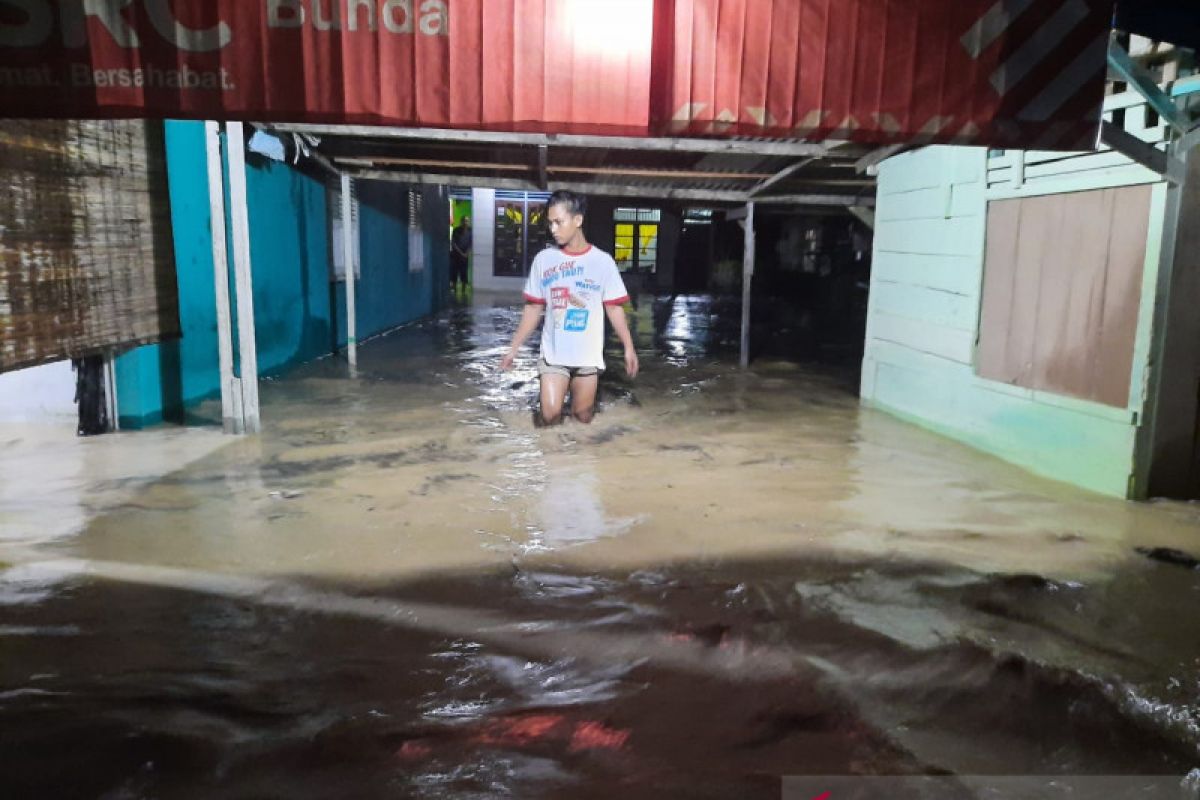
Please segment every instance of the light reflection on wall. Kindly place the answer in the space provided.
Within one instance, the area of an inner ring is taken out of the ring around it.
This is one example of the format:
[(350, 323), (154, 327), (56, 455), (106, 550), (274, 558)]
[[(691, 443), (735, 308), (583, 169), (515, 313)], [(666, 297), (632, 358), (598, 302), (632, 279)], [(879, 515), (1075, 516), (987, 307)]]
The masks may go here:
[(575, 44), (580, 51), (592, 55), (602, 55), (623, 60), (629, 57), (644, 57), (648, 60), (651, 49), (653, 22), (653, 0), (566, 0), (565, 5), (567, 28), (572, 31)]

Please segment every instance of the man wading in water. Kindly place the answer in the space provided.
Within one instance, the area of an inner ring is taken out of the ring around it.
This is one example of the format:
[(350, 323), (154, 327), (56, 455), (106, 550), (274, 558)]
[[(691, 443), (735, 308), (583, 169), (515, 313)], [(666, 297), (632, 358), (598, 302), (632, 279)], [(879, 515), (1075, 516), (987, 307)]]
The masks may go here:
[(605, 368), (603, 357), (604, 326), (602, 308), (624, 347), (625, 368), (631, 379), (637, 375), (639, 364), (622, 305), (630, 299), (612, 256), (588, 244), (582, 231), (587, 202), (583, 197), (567, 191), (557, 191), (550, 197), (548, 214), (551, 233), (560, 249), (545, 249), (535, 257), (524, 291), (525, 309), (510, 348), (501, 361), (501, 370), (511, 370), (517, 351), (537, 327), (547, 306), (550, 313), (542, 331), (541, 354), (538, 364), (540, 380), (540, 425), (552, 425), (561, 422), (565, 396), (570, 389), (572, 417), (583, 423), (592, 422), (599, 375)]

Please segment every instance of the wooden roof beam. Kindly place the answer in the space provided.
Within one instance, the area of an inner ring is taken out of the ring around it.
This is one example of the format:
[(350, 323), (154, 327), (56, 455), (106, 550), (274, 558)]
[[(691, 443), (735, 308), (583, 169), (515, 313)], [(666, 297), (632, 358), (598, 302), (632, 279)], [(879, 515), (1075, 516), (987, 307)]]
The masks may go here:
[(751, 197), (756, 196), (768, 188), (785, 179), (806, 166), (815, 162), (819, 158), (806, 158), (792, 164), (769, 177), (763, 180), (748, 192)]
[(360, 179), (390, 181), (418, 185), (441, 185), (474, 188), (487, 188), (523, 191), (552, 191), (563, 189), (591, 195), (637, 197), (649, 198), (691, 200), (720, 203), (739, 203), (745, 201), (745, 193), (741, 191), (715, 191), (669, 187), (639, 186), (550, 180), (545, 187), (541, 187), (533, 180), (479, 176), (439, 174), (385, 170), (358, 169), (350, 172), (353, 177)]
[[(721, 203), (745, 203), (748, 199), (745, 191), (727, 190), (708, 190), (670, 186), (644, 186), (615, 183), (599, 183), (550, 180), (545, 187), (538, 186), (535, 180), (531, 179), (472, 176), (384, 170), (359, 169), (350, 172), (354, 178), (398, 182), (416, 185), (440, 185), (473, 188), (488, 188), (524, 191), (552, 191), (563, 189), (591, 195), (643, 198)], [(843, 194), (791, 194), (778, 196), (753, 198), (756, 203), (844, 207), (855, 206), (874, 206), (875, 197)]]
[(284, 124), (271, 123), (263, 126), (280, 132), (303, 133), (310, 135), (400, 140), (418, 140), (486, 144), (500, 144), (598, 149), (709, 153), (797, 157), (819, 156), (844, 143), (839, 140), (819, 143), (792, 141), (732, 139), (654, 138), (590, 135), (512, 133), (431, 128), (427, 129), (352, 125)]
[[(719, 172), (607, 166), (596, 167), (569, 165), (547, 165), (539, 160), (538, 173), (561, 173), (611, 175), (621, 175), (651, 179), (691, 179), (715, 181), (750, 181), (770, 177), (770, 173)], [(431, 167), (445, 169), (460, 169), (519, 172), (531, 171), (531, 167), (521, 164), (493, 162), (458, 161), (384, 157), (336, 157), (335, 161), (341, 164), (370, 168), (383, 166)]]

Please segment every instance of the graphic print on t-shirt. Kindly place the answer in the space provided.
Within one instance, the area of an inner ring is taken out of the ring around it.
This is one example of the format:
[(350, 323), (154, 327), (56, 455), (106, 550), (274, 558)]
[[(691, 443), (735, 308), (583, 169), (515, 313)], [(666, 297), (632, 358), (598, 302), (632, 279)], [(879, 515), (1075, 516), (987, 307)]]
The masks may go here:
[(564, 318), (569, 302), (569, 288), (556, 286), (551, 288), (551, 313), (555, 327), (561, 329), (563, 325)]
[(567, 311), (564, 330), (570, 332), (582, 332), (586, 330), (589, 313), (586, 309), (571, 309)]
[[(580, 332), (586, 330), (589, 314), (587, 310), (589, 297), (586, 293), (581, 296), (574, 294), (569, 287), (561, 286), (551, 286), (551, 308), (556, 328), (570, 332)], [(580, 281), (575, 283), (576, 287), (590, 283), (585, 281)], [(597, 289), (600, 285), (592, 283)]]
[(570, 293), (568, 288), (564, 287), (551, 287), (552, 308), (555, 310), (565, 310), (569, 302), (569, 297)]
[(559, 366), (604, 368), (603, 354), (604, 308), (609, 305), (621, 305), (629, 299), (619, 272), (611, 256), (592, 247), (581, 253), (569, 253), (557, 250), (545, 250), (536, 257), (525, 287), (525, 301), (547, 305), (547, 314), (542, 334), (542, 355), (548, 363)]

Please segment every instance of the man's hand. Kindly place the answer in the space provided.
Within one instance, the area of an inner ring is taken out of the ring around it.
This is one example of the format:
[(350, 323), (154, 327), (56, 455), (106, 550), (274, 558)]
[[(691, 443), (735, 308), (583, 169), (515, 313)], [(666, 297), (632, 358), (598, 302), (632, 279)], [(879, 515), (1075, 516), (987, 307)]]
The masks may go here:
[(537, 303), (531, 303), (527, 302), (524, 308), (521, 320), (515, 333), (509, 350), (500, 360), (500, 369), (505, 372), (512, 369), (516, 355), (527, 338), (536, 328), (541, 320), (544, 310), (544, 305)]
[(627, 374), (631, 379), (635, 377), (639, 370), (639, 361), (625, 315), (623, 307), (618, 305), (605, 306), (605, 310), (608, 318), (624, 347), (624, 357)]

